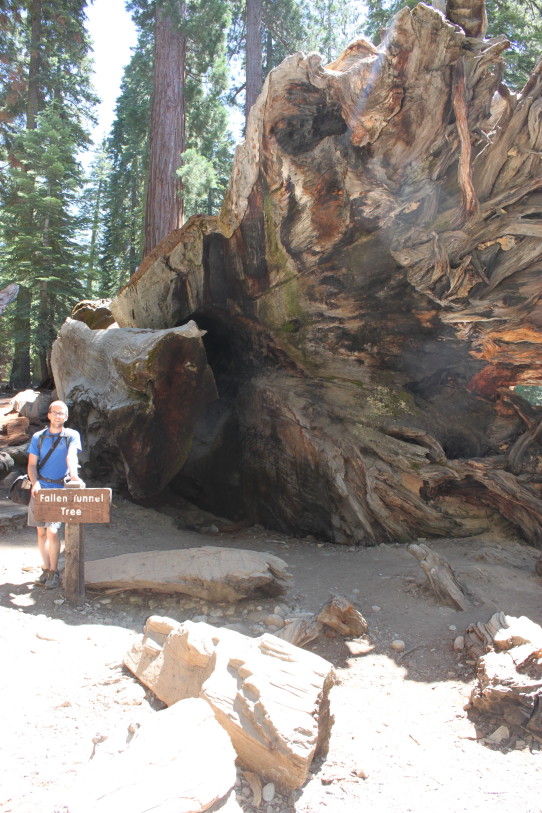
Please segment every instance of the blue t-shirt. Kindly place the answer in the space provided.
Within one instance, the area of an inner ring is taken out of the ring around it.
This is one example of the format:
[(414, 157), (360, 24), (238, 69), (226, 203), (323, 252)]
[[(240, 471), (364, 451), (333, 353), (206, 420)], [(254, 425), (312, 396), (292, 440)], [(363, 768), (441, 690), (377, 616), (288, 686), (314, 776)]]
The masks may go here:
[[(64, 482), (48, 483), (43, 478), (60, 481), (68, 474), (67, 459), (68, 449), (74, 447), (81, 452), (81, 442), (79, 433), (75, 430), (67, 428), (62, 428), (60, 441), (44, 466), (40, 468), (39, 461), (43, 459), (60, 434), (52, 434), (47, 428), (34, 434), (29, 445), (28, 453), (38, 456), (38, 478), (42, 488), (64, 488)], [(44, 436), (40, 451), (39, 444), (40, 436)]]

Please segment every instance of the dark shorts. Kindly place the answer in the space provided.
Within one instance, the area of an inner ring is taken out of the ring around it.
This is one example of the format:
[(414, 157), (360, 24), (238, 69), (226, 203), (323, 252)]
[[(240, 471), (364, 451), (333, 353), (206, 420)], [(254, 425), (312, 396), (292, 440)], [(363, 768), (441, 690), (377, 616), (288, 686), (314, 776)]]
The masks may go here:
[(34, 499), (35, 498), (31, 497), (28, 509), (27, 526), (32, 527), (48, 528), (55, 532), (58, 532), (63, 522), (39, 522), (35, 520), (34, 513)]

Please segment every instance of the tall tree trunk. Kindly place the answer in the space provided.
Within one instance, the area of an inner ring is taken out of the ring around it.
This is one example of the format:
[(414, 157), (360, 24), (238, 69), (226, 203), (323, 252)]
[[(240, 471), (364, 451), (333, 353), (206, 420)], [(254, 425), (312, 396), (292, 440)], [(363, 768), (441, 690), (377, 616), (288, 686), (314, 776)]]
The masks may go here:
[(261, 40), (262, 18), (262, 9), (261, 0), (246, 0), (246, 24), (247, 28), (246, 43), (246, 92), (245, 115), (246, 119), (262, 88), (262, 44)]
[(26, 126), (28, 130), (35, 129), (38, 110), (39, 108), (39, 83), (41, 56), (41, 0), (33, 0), (30, 7), (31, 25), (31, 33), (30, 56), (28, 79), (27, 121)]
[(9, 383), (12, 388), (17, 390), (26, 388), (30, 383), (31, 379), (30, 356), (30, 316), (31, 292), (28, 287), (21, 285), (15, 308), (15, 314), (13, 323), (14, 355)]
[[(141, 247), (138, 240), (137, 209), (139, 191), (138, 184), (138, 174), (134, 166), (134, 171), (132, 177), (130, 205), (130, 236), (128, 264), (129, 270), (129, 278), (134, 274), (141, 259), (140, 254)], [(125, 284), (128, 280), (121, 280), (121, 285)]]
[[(14, 324), (14, 355), (10, 377), (10, 386), (16, 389), (23, 388), (29, 385), (31, 378), (30, 349), (31, 337), (31, 321), (30, 317), (32, 298), (32, 293), (30, 288), (21, 285)], [(36, 128), (39, 105), (39, 87), (41, 56), (41, 32), (42, 10), (41, 0), (32, 0), (29, 11), (31, 37), (29, 66), (28, 71), (28, 93), (26, 113), (26, 130), (32, 130)], [(33, 218), (33, 211), (29, 211), (27, 215), (30, 222)]]
[(151, 122), (150, 155), (145, 220), (145, 236), (144, 255), (148, 254), (169, 232), (181, 226), (183, 222), (183, 208), (182, 183), (177, 174), (185, 147), (185, 95), (186, 36), (179, 27), (185, 15), (185, 2), (176, 2), (176, 19), (162, 6), (157, 3), (155, 15), (154, 76)]
[(95, 275), (96, 246), (99, 226), (99, 217), (101, 205), (103, 185), (103, 179), (99, 178), (96, 200), (94, 206), (89, 254), (86, 283), (86, 293), (89, 298), (92, 296), (92, 288)]

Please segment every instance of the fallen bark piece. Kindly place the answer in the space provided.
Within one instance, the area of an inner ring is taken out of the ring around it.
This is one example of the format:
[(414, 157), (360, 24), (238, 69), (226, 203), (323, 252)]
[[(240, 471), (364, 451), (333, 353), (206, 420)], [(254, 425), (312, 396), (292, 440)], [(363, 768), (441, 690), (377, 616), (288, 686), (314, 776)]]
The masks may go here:
[[(252, 639), (232, 630), (215, 628), (204, 623), (185, 622), (174, 626), (172, 620), (152, 617), (147, 620), (142, 641), (134, 645), (125, 657), (124, 664), (168, 706), (184, 698), (198, 696), (206, 700), (213, 709), (217, 720), (228, 733), (243, 767), (286, 788), (298, 788), (305, 783), (314, 755), (326, 753), (332, 721), (329, 711), (329, 692), (336, 679), (332, 665), (324, 659), (268, 634)], [(164, 639), (164, 630), (171, 624), (172, 628)]]
[[(477, 681), (470, 698), (471, 705), (479, 711), (501, 717), (505, 722), (523, 727), (535, 732), (542, 726), (539, 710), (542, 704), (542, 627), (525, 617), (515, 618), (501, 612), (493, 615), (487, 625), (475, 625), (480, 638), (485, 635), (486, 645), (492, 649), (479, 657), (477, 663)], [(466, 631), (466, 638), (471, 632), (472, 624)], [(492, 638), (492, 644), (486, 643)]]
[(286, 572), (287, 564), (281, 559), (271, 554), (247, 550), (205, 546), (181, 550), (142, 552), (87, 562), (85, 566), (85, 581), (88, 588), (118, 588), (124, 590), (150, 590), (160, 593), (181, 593), (213, 601), (235, 601), (257, 595), (275, 596), (284, 592), (286, 581), (292, 577)]
[(119, 813), (125, 811), (140, 813), (151, 810), (155, 813), (196, 813), (207, 810), (214, 804), (228, 798), (236, 780), (235, 753), (228, 735), (217, 722), (209, 705), (202, 700), (187, 699), (159, 712), (143, 724), (127, 748), (117, 757), (97, 758), (79, 776), (67, 800), (69, 813)]
[(332, 628), (342, 635), (359, 636), (366, 634), (368, 629), (367, 622), (358, 610), (357, 611), (348, 600), (340, 596), (336, 596), (329, 601), (322, 609), (317, 617), (319, 622)]
[(275, 636), (287, 641), (293, 645), (299, 647), (303, 647), (318, 637), (321, 633), (323, 628), (323, 624), (316, 620), (315, 616), (311, 615), (310, 617), (298, 618), (287, 621), (282, 629), (275, 631)]
[(439, 601), (460, 610), (467, 610), (471, 604), (453, 570), (445, 559), (433, 551), (426, 544), (410, 544), (407, 549), (418, 561), (429, 582), (432, 589)]

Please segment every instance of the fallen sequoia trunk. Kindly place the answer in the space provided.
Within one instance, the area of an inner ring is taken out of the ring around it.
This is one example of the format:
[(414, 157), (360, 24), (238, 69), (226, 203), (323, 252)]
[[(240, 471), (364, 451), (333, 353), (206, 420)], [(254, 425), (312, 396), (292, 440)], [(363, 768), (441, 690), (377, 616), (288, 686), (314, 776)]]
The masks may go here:
[(115, 588), (123, 590), (148, 590), (160, 593), (181, 593), (216, 602), (234, 602), (248, 597), (281, 595), (290, 576), (286, 571), (287, 564), (275, 555), (248, 550), (205, 546), (183, 550), (157, 551), (129, 554), (87, 562), (85, 566), (85, 583), (90, 588)]
[[(447, 3), (449, 19), (425, 4), (398, 12), (379, 47), (360, 39), (326, 67), (318, 55), (297, 53), (271, 72), (249, 118), (246, 142), (238, 149), (228, 192), (218, 217), (196, 216), (157, 246), (110, 305), (121, 328), (168, 328), (193, 318), (207, 333), (203, 341), (220, 396), (195, 425), (190, 453), (171, 487), (203, 506), (235, 518), (243, 515), (274, 528), (350, 544), (469, 533), (457, 505), (462, 500), (502, 513), (533, 545), (542, 545), (542, 474), (539, 466), (542, 411), (527, 404), (511, 387), (542, 381), (542, 325), (539, 278), (542, 265), (542, 62), (518, 96), (503, 87), (505, 38), (484, 39), (485, 20), (482, 0)], [(86, 421), (68, 348), (58, 362), (79, 421)], [(155, 454), (152, 441), (137, 451), (151, 460)], [(136, 415), (125, 431), (138, 432)], [(159, 481), (163, 485), (176, 467), (172, 465)]]
[(242, 766), (286, 788), (296, 789), (305, 783), (314, 755), (326, 753), (332, 722), (329, 711), (329, 692), (335, 680), (333, 666), (322, 658), (268, 634), (252, 639), (228, 629), (218, 629), (206, 624), (187, 621), (181, 624), (167, 618), (151, 617), (147, 621), (142, 642), (135, 644), (125, 657), (124, 664), (168, 706), (189, 697), (200, 697), (210, 704), (218, 721), (229, 735)]
[(202, 333), (192, 321), (181, 327), (160, 331), (110, 328), (103, 330), (92, 330), (81, 321), (67, 320), (53, 346), (51, 362), (59, 398), (76, 405), (77, 422), (83, 430), (89, 467), (98, 475), (108, 472), (115, 461), (121, 464), (128, 487), (134, 497), (146, 497), (159, 492), (181, 468), (189, 453), (194, 426), (199, 411), (216, 398), (214, 379), (208, 366), (201, 339)]

